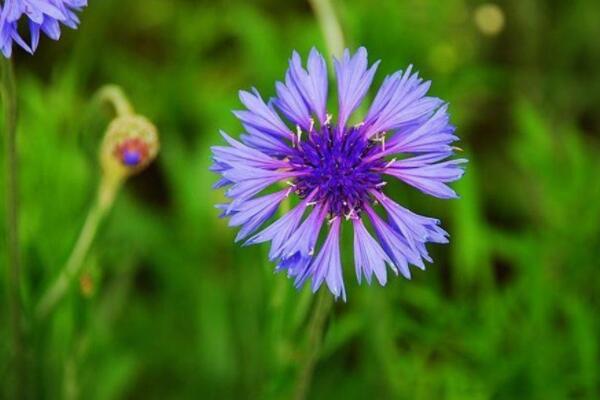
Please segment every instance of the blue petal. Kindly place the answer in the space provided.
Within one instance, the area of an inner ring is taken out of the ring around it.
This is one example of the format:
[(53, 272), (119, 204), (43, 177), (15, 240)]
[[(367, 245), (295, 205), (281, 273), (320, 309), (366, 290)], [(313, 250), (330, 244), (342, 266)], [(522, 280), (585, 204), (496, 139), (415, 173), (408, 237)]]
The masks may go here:
[(371, 277), (374, 272), (380, 284), (384, 286), (387, 281), (386, 263), (392, 265), (392, 262), (378, 243), (370, 234), (365, 227), (361, 219), (353, 219), (354, 233), (354, 255), (356, 275), (359, 283), (361, 283), (361, 277), (364, 275), (368, 283), (371, 284)]
[(279, 263), (279, 269), (288, 269), (289, 276), (300, 276), (307, 259), (310, 260), (313, 256), (317, 240), (327, 212), (327, 207), (320, 205), (316, 205), (314, 209), (300, 226), (281, 247), (278, 252), (281, 259)]
[(271, 241), (271, 248), (269, 254), (270, 260), (274, 260), (281, 256), (282, 247), (297, 228), (307, 207), (307, 200), (305, 200), (268, 227), (248, 240), (244, 245), (248, 245)]
[(308, 106), (316, 115), (321, 124), (324, 124), (327, 118), (326, 108), (328, 88), (327, 66), (325, 61), (321, 54), (313, 47), (309, 55), (306, 71), (302, 66), (302, 62), (298, 53), (294, 52), (290, 61), (289, 72), (297, 88)]
[(58, 8), (52, 4), (48, 1), (36, 1), (34, 2), (30, 2), (24, 7), (24, 11), (31, 20), (39, 24), (43, 22), (45, 15), (53, 19), (62, 21), (66, 19), (66, 15)]
[[(7, 58), (11, 56), (13, 41), (28, 52), (33, 54), (39, 43), (41, 30), (50, 38), (56, 40), (60, 39), (60, 23), (76, 29), (79, 21), (74, 11), (79, 11), (88, 4), (84, 1), (78, 0), (4, 0), (3, 10), (0, 6), (0, 45), (3, 55)], [(18, 26), (28, 25), (30, 33), (30, 44), (25, 43), (17, 31)]]
[[(32, 53), (31, 47), (22, 39), (17, 30), (17, 21), (20, 17), (21, 13), (19, 8), (14, 1), (7, 1), (4, 8), (0, 7), (0, 48), (5, 58), (10, 58), (12, 54), (12, 46), (14, 42), (29, 53)], [(15, 20), (10, 16), (14, 13), (16, 13)]]
[(291, 151), (289, 146), (280, 140), (268, 134), (261, 132), (258, 130), (249, 126), (246, 126), (247, 134), (242, 134), (241, 137), (242, 142), (247, 145), (263, 152), (268, 155), (273, 156), (280, 157), (288, 155)]
[(448, 235), (439, 225), (440, 221), (437, 219), (425, 217), (414, 213), (396, 203), (383, 194), (377, 191), (372, 191), (373, 196), (382, 204), (388, 214), (391, 225), (404, 237), (412, 249), (420, 253), (422, 257), (431, 262), (431, 259), (423, 243), (429, 242), (442, 243), (448, 243)]
[(393, 262), (394, 266), (396, 267), (395, 272), (399, 272), (409, 280), (411, 276), (408, 264), (409, 262), (424, 270), (424, 265), (420, 256), (413, 251), (402, 236), (393, 229), (378, 216), (370, 206), (366, 205), (365, 210), (370, 219), (375, 230), (380, 243), (385, 252)]
[(217, 189), (228, 186), (232, 184), (233, 183), (225, 178), (220, 178), (217, 182), (212, 185), (213, 190), (214, 189)]
[(404, 72), (398, 72), (390, 76), (386, 77), (374, 100), (365, 120), (365, 136), (370, 137), (375, 134), (395, 129), (407, 123), (418, 119), (432, 112), (442, 104), (441, 99), (425, 96), (430, 86), (430, 82), (423, 82), (416, 73), (411, 75), (412, 65)]
[(383, 171), (384, 173), (396, 177), (426, 193), (439, 198), (449, 199), (458, 197), (455, 191), (449, 187), (446, 183), (455, 181), (461, 178), (465, 171), (460, 164), (467, 163), (467, 159), (459, 159), (430, 164), (437, 157), (443, 157), (433, 154), (396, 161)]
[(260, 151), (250, 147), (228, 136), (225, 132), (221, 131), (221, 134), (230, 146), (215, 146), (211, 147), (214, 156), (213, 157), (215, 161), (225, 164), (242, 163), (249, 166), (257, 168), (274, 169), (283, 168), (289, 165), (287, 162), (273, 158)]
[(304, 273), (301, 281), (303, 281), (309, 276), (313, 277), (311, 287), (313, 292), (316, 292), (325, 280), (329, 289), (336, 299), (341, 296), (344, 301), (346, 301), (346, 296), (343, 279), (340, 252), (339, 238), (340, 234), (340, 218), (336, 218), (331, 224), (329, 233), (319, 253), (310, 266)]
[[(61, 35), (60, 25), (58, 21), (54, 19), (49, 18), (45, 18), (43, 22), (39, 27), (46, 35), (48, 37), (53, 40), (59, 40)], [(32, 42), (32, 48), (35, 52), (37, 44)]]
[(247, 111), (234, 111), (234, 115), (242, 122), (245, 127), (251, 127), (256, 129), (261, 132), (280, 138), (289, 139), (294, 136), (293, 134), (273, 109), (272, 109), (265, 103), (256, 89), (253, 89), (254, 94), (246, 91), (240, 91), (240, 99), (247, 109)]
[(276, 84), (277, 97), (274, 101), (275, 106), (278, 107), (285, 116), (294, 123), (306, 131), (309, 131), (311, 127), (311, 117), (309, 108), (291, 75), (291, 71), (287, 71), (285, 79), (285, 84), (278, 82)]
[(276, 182), (287, 179), (296, 175), (295, 173), (280, 171), (267, 170), (245, 166), (242, 164), (231, 164), (232, 168), (222, 173), (223, 177), (234, 183), (232, 187), (225, 193), (227, 197), (239, 199), (246, 199), (255, 195)]
[(241, 205), (233, 208), (234, 213), (230, 219), (229, 226), (242, 226), (236, 238), (236, 242), (245, 238), (257, 229), (274, 214), (283, 199), (286, 198), (290, 190), (286, 189), (279, 192), (274, 193), (250, 200), (245, 202)]
[(420, 121), (415, 125), (399, 130), (387, 143), (385, 154), (402, 153), (444, 152), (448, 152), (453, 150), (451, 144), (459, 138), (454, 135), (455, 127), (449, 123), (449, 115), (447, 112), (447, 104), (439, 108), (432, 116), (428, 116), (424, 121)]
[(334, 67), (336, 72), (337, 80), (339, 109), (338, 126), (342, 127), (345, 126), (350, 116), (353, 112), (360, 104), (371, 85), (375, 73), (380, 61), (375, 62), (368, 70), (367, 52), (364, 47), (360, 47), (355, 54), (351, 57), (349, 51), (345, 50), (341, 61), (334, 59)]

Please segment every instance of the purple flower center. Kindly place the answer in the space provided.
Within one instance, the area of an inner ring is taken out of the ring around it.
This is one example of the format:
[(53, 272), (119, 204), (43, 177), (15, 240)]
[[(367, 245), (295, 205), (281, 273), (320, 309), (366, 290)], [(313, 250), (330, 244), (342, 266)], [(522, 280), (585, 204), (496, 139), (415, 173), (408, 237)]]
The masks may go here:
[(380, 150), (380, 144), (365, 139), (360, 128), (350, 128), (341, 134), (335, 126), (324, 126), (319, 130), (309, 132), (307, 139), (299, 142), (290, 161), (296, 171), (304, 173), (295, 180), (296, 190), (301, 199), (316, 191), (314, 201), (327, 203), (331, 215), (351, 217), (356, 216), (362, 210), (362, 206), (365, 201), (369, 201), (369, 191), (379, 187), (383, 181), (378, 171), (385, 165), (385, 160), (379, 159), (365, 162), (366, 157)]

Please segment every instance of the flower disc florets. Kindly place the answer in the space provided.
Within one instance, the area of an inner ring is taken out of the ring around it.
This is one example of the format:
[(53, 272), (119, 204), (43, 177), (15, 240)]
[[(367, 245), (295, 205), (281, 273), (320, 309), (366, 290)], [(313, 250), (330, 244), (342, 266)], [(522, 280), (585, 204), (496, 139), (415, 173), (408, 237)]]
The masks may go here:
[[(451, 159), (455, 149), (451, 144), (457, 140), (447, 112), (447, 105), (438, 98), (426, 96), (430, 85), (409, 69), (386, 76), (364, 119), (359, 124), (349, 124), (350, 118), (368, 91), (378, 65), (368, 66), (366, 49), (360, 48), (353, 57), (346, 49), (341, 60), (334, 60), (337, 83), (338, 105), (337, 118), (327, 112), (328, 80), (325, 59), (315, 50), (311, 51), (305, 69), (298, 54), (294, 52), (284, 82), (276, 83), (277, 97), (266, 103), (257, 92), (240, 92), (240, 99), (247, 109), (234, 112), (246, 130), (239, 141), (222, 132), (228, 146), (213, 146), (213, 171), (222, 176), (214, 187), (227, 187), (226, 196), (232, 201), (218, 206), (230, 220), (230, 226), (240, 227), (236, 240), (246, 240), (245, 245), (271, 241), (269, 258), (277, 264), (277, 271), (286, 271), (298, 287), (311, 278), (314, 292), (325, 282), (334, 296), (345, 298), (340, 251), (340, 235), (343, 224), (351, 224), (354, 234), (354, 258), (356, 275), (359, 283), (363, 276), (370, 284), (373, 274), (383, 286), (387, 281), (387, 268), (410, 279), (409, 264), (424, 269), (424, 260), (432, 262), (426, 248), (427, 242), (448, 243), (447, 234), (440, 226), (438, 220), (413, 213), (386, 196), (383, 189), (391, 176), (436, 198), (455, 198), (457, 194), (446, 184), (462, 177), (464, 159)], [(294, 207), (261, 231), (255, 232), (275, 214), (281, 203), (291, 198)]]
[(314, 202), (328, 203), (328, 212), (333, 216), (352, 218), (362, 211), (362, 204), (370, 199), (369, 190), (376, 190), (384, 184), (380, 173), (385, 164), (385, 160), (379, 159), (368, 161), (368, 157), (374, 154), (379, 143), (368, 140), (362, 135), (359, 127), (345, 128), (341, 132), (337, 126), (326, 125), (317, 130), (308, 131), (307, 140), (298, 142), (289, 160), (293, 170), (302, 173), (294, 181), (296, 192), (300, 198), (304, 198), (315, 191)]

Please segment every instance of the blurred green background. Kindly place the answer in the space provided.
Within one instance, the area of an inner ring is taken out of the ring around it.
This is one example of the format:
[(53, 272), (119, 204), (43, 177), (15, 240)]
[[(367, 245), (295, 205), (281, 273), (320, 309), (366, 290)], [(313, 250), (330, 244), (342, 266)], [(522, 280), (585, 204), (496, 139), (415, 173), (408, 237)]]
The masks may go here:
[[(234, 233), (213, 207), (223, 196), (209, 187), (218, 178), (209, 172), (211, 145), (220, 143), (219, 127), (235, 135), (242, 129), (229, 110), (240, 107), (236, 91), (255, 86), (267, 97), (274, 94), (274, 81), (282, 78), (293, 48), (305, 55), (313, 45), (325, 52), (326, 46), (310, 5), (303, 1), (91, 0), (78, 31), (65, 30), (60, 42), (43, 41), (35, 58), (18, 51), (15, 58), (19, 82), (22, 221), (21, 235), (25, 279), (22, 290), (27, 315), (64, 264), (94, 198), (100, 174), (96, 153), (110, 114), (92, 104), (93, 93), (105, 83), (121, 84), (138, 111), (150, 117), (160, 129), (162, 148), (158, 159), (148, 170), (128, 181), (100, 230), (79, 280), (48, 322), (27, 331), (28, 390), (33, 398), (129, 399), (248, 398), (285, 399), (291, 395), (305, 347), (305, 331), (313, 298), (306, 289), (297, 293), (284, 275), (276, 275), (266, 259), (266, 246), (243, 248), (233, 244)], [(376, 80), (411, 63), (433, 84), (431, 93), (447, 100), (469, 162), (465, 177), (455, 186), (462, 199), (450, 201), (437, 200), (398, 185), (392, 196), (420, 214), (440, 217), (452, 237), (449, 246), (430, 245), (435, 262), (426, 272), (415, 271), (413, 280), (392, 279), (385, 288), (356, 285), (351, 263), (344, 269), (349, 301), (335, 303), (309, 394), (313, 399), (594, 399), (600, 397), (600, 44), (600, 1), (506, 0), (493, 7), (468, 0), (335, 0), (334, 4), (350, 48), (365, 45), (372, 61), (383, 59)], [(11, 375), (5, 240), (1, 240), (0, 392), (6, 395)]]

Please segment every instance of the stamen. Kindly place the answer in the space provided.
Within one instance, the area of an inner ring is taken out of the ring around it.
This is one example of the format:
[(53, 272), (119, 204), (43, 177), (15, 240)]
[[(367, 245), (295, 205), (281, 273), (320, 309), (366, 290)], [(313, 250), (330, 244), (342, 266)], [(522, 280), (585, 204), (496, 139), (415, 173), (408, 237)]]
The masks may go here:
[(379, 134), (378, 132), (372, 140), (374, 142), (381, 142), (382, 144), (382, 151), (385, 151), (386, 133), (388, 132), (380, 132)]
[(333, 116), (331, 115), (333, 114), (326, 114), (326, 119), (324, 123), (324, 125), (329, 125), (331, 121)]
[(299, 144), (301, 140), (302, 130), (300, 126), (298, 125), (296, 125), (297, 141), (298, 145)]
[(385, 166), (384, 169), (387, 169), (388, 168), (397, 161), (397, 158), (394, 158), (388, 162)]
[(346, 221), (350, 220), (354, 215), (355, 217), (355, 211), (353, 207), (345, 216)]
[(388, 182), (382, 181), (384, 182), (381, 182), (375, 185), (376, 188), (380, 188), (386, 185), (387, 185)]

